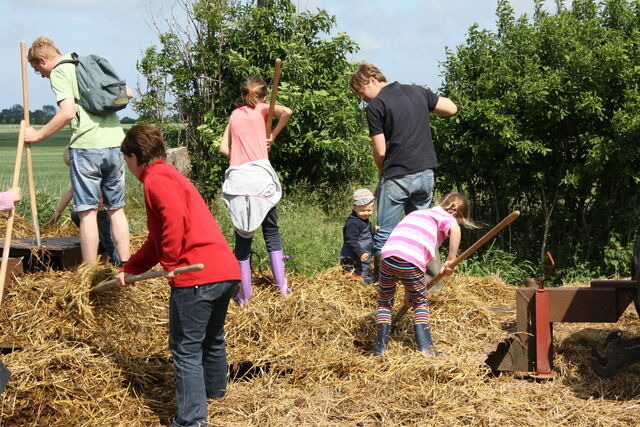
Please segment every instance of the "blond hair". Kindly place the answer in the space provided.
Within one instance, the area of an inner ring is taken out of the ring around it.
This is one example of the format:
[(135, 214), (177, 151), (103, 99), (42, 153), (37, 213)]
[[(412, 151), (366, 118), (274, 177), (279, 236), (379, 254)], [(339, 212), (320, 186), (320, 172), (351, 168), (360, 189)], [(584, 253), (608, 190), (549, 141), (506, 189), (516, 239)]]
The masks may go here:
[(361, 88), (369, 82), (371, 77), (372, 77), (381, 82), (388, 82), (385, 76), (375, 65), (368, 63), (362, 63), (359, 67), (353, 74), (349, 80), (349, 84), (350, 88), (353, 93), (357, 93)]
[(241, 98), (237, 104), (238, 107), (246, 105), (250, 107), (254, 107), (258, 104), (263, 101), (267, 93), (266, 85), (262, 79), (253, 75), (247, 79), (243, 84), (241, 88)]
[(470, 203), (467, 197), (459, 193), (454, 192), (445, 195), (439, 198), (435, 204), (448, 211), (453, 211), (453, 215), (458, 219), (460, 224), (467, 228), (479, 228), (469, 217)]
[(45, 37), (38, 37), (32, 44), (28, 51), (27, 59), (30, 64), (33, 65), (37, 64), (39, 58), (44, 58), (48, 59), (58, 57), (56, 56), (61, 56), (61, 52), (59, 50), (55, 45), (53, 41)]

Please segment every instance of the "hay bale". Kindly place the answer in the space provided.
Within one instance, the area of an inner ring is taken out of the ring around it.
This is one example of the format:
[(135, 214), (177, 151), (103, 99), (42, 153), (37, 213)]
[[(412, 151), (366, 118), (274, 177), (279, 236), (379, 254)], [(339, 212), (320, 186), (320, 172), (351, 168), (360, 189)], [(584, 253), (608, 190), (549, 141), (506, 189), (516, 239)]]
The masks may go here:
[[(515, 321), (515, 312), (495, 311), (491, 307), (515, 307), (514, 288), (495, 277), (478, 278), (461, 275), (453, 276), (431, 303), (432, 330), (438, 349), (447, 353), (445, 357), (432, 357), (416, 352), (410, 316), (406, 316), (392, 333), (390, 350), (381, 358), (370, 356), (373, 337), (376, 288), (342, 275), (337, 267), (312, 277), (289, 276), (293, 294), (283, 299), (267, 281), (255, 278), (255, 297), (245, 308), (231, 304), (227, 325), (230, 382), (227, 397), (209, 403), (210, 424), (219, 426), (276, 425), (557, 425), (635, 425), (640, 404), (637, 387), (640, 377), (640, 367), (633, 367), (612, 380), (600, 380), (588, 369), (589, 348), (599, 342), (615, 327), (630, 335), (640, 335), (640, 325), (635, 314), (628, 311), (618, 324), (557, 324), (555, 329), (556, 367), (560, 374), (555, 382), (536, 383), (508, 374), (494, 379), (482, 362), (485, 348), (507, 336), (505, 329)], [(0, 310), (0, 342), (14, 342), (23, 349), (1, 357), (14, 374), (0, 400), (3, 425), (131, 425), (150, 426), (166, 424), (174, 411), (172, 366), (167, 347), (167, 333), (169, 288), (162, 278), (84, 298), (92, 283), (80, 272), (39, 272), (21, 277), (9, 291)], [(135, 236), (137, 246), (145, 236)]]

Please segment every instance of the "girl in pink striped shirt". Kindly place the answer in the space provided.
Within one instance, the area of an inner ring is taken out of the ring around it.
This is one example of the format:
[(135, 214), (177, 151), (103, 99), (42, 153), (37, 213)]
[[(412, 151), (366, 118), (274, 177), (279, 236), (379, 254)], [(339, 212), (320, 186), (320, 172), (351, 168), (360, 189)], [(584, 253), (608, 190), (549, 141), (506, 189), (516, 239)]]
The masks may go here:
[(415, 312), (414, 327), (418, 350), (427, 354), (438, 355), (434, 348), (428, 324), (429, 320), (427, 285), (425, 274), (426, 267), (434, 257), (437, 248), (449, 237), (449, 253), (440, 273), (452, 274), (454, 268), (450, 264), (455, 260), (461, 237), (460, 224), (471, 227), (473, 223), (469, 220), (469, 200), (460, 193), (450, 193), (440, 198), (434, 208), (418, 210), (407, 215), (394, 229), (382, 249), (381, 254), (378, 303), (376, 317), (378, 328), (378, 335), (374, 345), (374, 355), (382, 355), (388, 346), (388, 335), (391, 323), (391, 313), (396, 287), (396, 282), (400, 281), (406, 288)]

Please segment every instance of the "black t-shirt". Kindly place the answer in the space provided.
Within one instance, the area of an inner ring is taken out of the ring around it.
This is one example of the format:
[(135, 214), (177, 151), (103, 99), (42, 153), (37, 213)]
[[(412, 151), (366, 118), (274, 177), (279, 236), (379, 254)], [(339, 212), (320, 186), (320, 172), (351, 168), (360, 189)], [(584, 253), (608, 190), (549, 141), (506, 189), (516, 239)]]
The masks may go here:
[(430, 90), (416, 85), (405, 85), (394, 82), (383, 87), (377, 96), (366, 106), (366, 114), (369, 126), (369, 136), (384, 134), (386, 142), (386, 152), (383, 165), (383, 177), (388, 178), (402, 176), (437, 167), (437, 159), (432, 138), (429, 113), (434, 109), (438, 101), (439, 97)]

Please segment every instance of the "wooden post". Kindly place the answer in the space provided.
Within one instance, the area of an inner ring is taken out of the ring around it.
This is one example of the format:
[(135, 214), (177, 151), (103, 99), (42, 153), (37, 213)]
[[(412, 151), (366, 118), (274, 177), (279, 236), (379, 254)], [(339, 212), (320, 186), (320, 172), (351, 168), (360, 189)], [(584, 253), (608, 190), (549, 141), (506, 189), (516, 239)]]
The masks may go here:
[(281, 59), (277, 58), (275, 62), (274, 75), (272, 83), (270, 103), (268, 113), (266, 124), (266, 134), (267, 138), (271, 138), (273, 120), (279, 82), (281, 71)]
[[(0, 304), (2, 301), (7, 271), (8, 261), (11, 244), (14, 219), (15, 217), (15, 208), (9, 213), (9, 217), (7, 221), (4, 244), (0, 269)], [(26, 123), (23, 119), (20, 124), (20, 128), (13, 176), (12, 181), (12, 187), (17, 187), (19, 183), (22, 155), (24, 143), (24, 136), (26, 127)]]
[[(32, 218), (37, 246), (41, 246), (41, 242), (35, 188), (35, 184), (33, 170), (31, 144), (27, 144), (25, 148), (26, 152), (28, 179), (28, 183), (30, 203)], [(27, 63), (26, 42), (22, 40), (20, 44), (21, 50), (22, 84), (24, 119), (27, 128), (30, 122), (27, 77)]]

